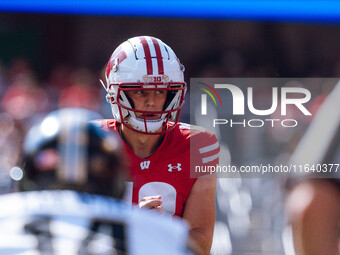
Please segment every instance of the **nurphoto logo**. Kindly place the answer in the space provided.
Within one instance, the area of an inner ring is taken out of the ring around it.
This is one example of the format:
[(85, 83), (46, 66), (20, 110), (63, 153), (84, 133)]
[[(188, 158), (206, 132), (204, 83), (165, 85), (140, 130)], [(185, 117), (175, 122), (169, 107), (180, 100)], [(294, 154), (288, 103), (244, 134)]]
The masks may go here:
[[(283, 87), (279, 88), (277, 87), (267, 88), (267, 90), (271, 90), (271, 106), (266, 109), (257, 109), (254, 105), (254, 101), (256, 101), (256, 96), (253, 92), (253, 87), (246, 87), (246, 94), (238, 86), (231, 84), (215, 84), (212, 86), (202, 82), (197, 83), (206, 87), (206, 88), (199, 87), (204, 92), (201, 96), (201, 115), (203, 116), (208, 115), (208, 103), (207, 95), (209, 95), (217, 108), (217, 103), (215, 97), (219, 100), (221, 107), (223, 112), (230, 113), (230, 110), (233, 116), (244, 116), (247, 109), (252, 115), (259, 116), (271, 116), (275, 111), (280, 111), (279, 115), (281, 118), (270, 118), (262, 119), (258, 118), (244, 119), (240, 121), (236, 121), (232, 119), (218, 118), (213, 119), (213, 127), (220, 125), (224, 125), (228, 124), (232, 127), (237, 125), (247, 127), (263, 127), (266, 123), (273, 127), (277, 124), (279, 124), (283, 127), (296, 127), (298, 124), (298, 120), (290, 118), (284, 118), (287, 114), (287, 106), (291, 105), (297, 109), (305, 116), (312, 116), (311, 112), (304, 105), (309, 102), (311, 98), (311, 93), (308, 89), (300, 87)], [(224, 106), (221, 97), (223, 93), (231, 95), (232, 99), (232, 108), (231, 110)], [(219, 93), (215, 90), (218, 89)]]

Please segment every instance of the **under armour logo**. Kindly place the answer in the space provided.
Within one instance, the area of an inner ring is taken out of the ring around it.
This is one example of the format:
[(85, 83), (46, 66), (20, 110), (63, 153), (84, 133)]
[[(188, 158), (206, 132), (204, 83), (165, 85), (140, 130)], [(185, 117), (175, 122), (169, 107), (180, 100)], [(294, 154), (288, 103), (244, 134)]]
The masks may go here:
[(140, 163), (141, 170), (148, 169), (150, 164), (150, 161), (144, 161)]
[(177, 163), (177, 166), (172, 166), (172, 164), (169, 164), (168, 167), (169, 167), (168, 170), (170, 172), (172, 172), (173, 169), (178, 169), (176, 170), (181, 171), (182, 170), (181, 165), (181, 163)]

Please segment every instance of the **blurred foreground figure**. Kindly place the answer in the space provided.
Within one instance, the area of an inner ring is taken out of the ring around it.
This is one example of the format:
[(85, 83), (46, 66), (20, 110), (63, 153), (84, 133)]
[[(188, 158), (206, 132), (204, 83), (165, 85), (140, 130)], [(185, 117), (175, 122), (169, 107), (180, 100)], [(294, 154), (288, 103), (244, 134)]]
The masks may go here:
[[(295, 251), (297, 255), (339, 255), (340, 225), (340, 115), (340, 83), (338, 83), (333, 91), (328, 97), (320, 108), (306, 135), (303, 138), (292, 157), (292, 164), (307, 166), (311, 169), (306, 171), (300, 176), (291, 180), (291, 190), (287, 200), (287, 209), (293, 235)], [(311, 170), (314, 165), (315, 170)]]
[(24, 143), (23, 154), (23, 170), (16, 168), (14, 175), (19, 179), (22, 192), (0, 196), (0, 254), (92, 254), (184, 254), (187, 240), (187, 228), (182, 222), (162, 217), (150, 212), (130, 209), (120, 202), (125, 190), (125, 164), (122, 150), (119, 140), (113, 135), (99, 129), (88, 121), (99, 117), (92, 112), (81, 109), (63, 109), (49, 114), (42, 122), (30, 129)]

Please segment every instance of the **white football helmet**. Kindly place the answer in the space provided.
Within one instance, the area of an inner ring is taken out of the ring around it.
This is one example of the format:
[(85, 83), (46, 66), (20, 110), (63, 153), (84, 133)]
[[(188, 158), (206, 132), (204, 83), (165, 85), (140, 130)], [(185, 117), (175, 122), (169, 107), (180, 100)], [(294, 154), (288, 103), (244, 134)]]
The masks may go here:
[[(130, 39), (124, 42), (114, 51), (109, 60), (105, 73), (107, 86), (103, 85), (107, 92), (106, 100), (110, 103), (114, 118), (128, 128), (140, 133), (149, 134), (162, 134), (171, 130), (166, 124), (169, 120), (177, 123), (180, 111), (184, 103), (184, 99), (186, 91), (186, 84), (184, 81), (184, 67), (176, 56), (173, 50), (159, 39), (149, 36), (138, 36)], [(127, 96), (126, 91), (146, 91), (149, 90), (167, 90), (167, 97), (162, 111), (143, 111), (134, 109), (134, 105), (131, 99)], [(147, 114), (160, 114), (161, 118), (154, 120), (146, 119)], [(135, 113), (142, 113), (143, 118), (137, 118)]]

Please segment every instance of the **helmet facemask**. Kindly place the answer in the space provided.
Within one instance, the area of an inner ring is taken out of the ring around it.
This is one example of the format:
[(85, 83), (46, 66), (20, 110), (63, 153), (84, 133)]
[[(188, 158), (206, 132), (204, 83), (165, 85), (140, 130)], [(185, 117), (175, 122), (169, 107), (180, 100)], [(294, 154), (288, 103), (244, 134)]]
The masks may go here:
[[(172, 129), (167, 127), (166, 123), (170, 121), (177, 123), (180, 111), (184, 103), (184, 99), (186, 87), (186, 83), (182, 83), (170, 84), (111, 84), (108, 91), (110, 96), (108, 98), (115, 118), (125, 126), (130, 129), (138, 133), (158, 135), (168, 132)], [(162, 111), (156, 111), (136, 110), (131, 98), (127, 95), (126, 91), (157, 91), (161, 90), (167, 92), (167, 96)], [(147, 115), (155, 115), (153, 114), (160, 115), (160, 119), (147, 119)], [(137, 113), (142, 113), (142, 117), (137, 117)]]

